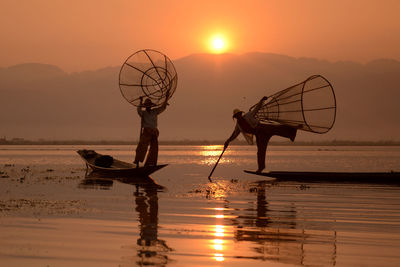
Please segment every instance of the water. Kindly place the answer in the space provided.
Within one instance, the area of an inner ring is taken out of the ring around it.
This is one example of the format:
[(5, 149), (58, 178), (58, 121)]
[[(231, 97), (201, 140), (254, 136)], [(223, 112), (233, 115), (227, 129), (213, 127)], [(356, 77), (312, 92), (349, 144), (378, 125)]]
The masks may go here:
[[(255, 146), (232, 146), (225, 153), (212, 177), (213, 183), (209, 183), (207, 177), (221, 152), (222, 146), (160, 146), (159, 163), (169, 163), (169, 166), (155, 173), (152, 177), (164, 190), (107, 180), (94, 180), (85, 184), (85, 166), (75, 151), (82, 146), (0, 146), (0, 152), (0, 201), (0, 260), (8, 266), (72, 266), (135, 266), (139, 265), (172, 266), (266, 266), (318, 265), (324, 266), (399, 266), (400, 259), (400, 187), (384, 185), (358, 184), (276, 182), (266, 181), (261, 177), (243, 173), (244, 169), (256, 170)], [(304, 171), (400, 171), (400, 147), (356, 147), (270, 146), (267, 155), (267, 170)], [(134, 153), (131, 146), (87, 146), (103, 154), (108, 154), (125, 161), (132, 161)]]

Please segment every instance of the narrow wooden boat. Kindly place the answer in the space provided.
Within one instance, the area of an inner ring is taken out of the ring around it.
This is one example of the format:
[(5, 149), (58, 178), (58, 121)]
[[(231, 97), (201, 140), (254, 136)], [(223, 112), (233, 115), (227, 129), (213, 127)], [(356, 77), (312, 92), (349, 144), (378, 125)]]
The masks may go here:
[[(149, 166), (137, 167), (130, 163), (118, 160), (107, 155), (103, 155), (98, 153), (93, 150), (88, 150), (85, 149), (81, 150), (76, 151), (81, 157), (84, 161), (87, 167), (92, 169), (92, 171), (97, 172), (110, 177), (130, 177), (135, 176), (142, 177), (146, 177), (155, 172), (168, 165), (168, 164)], [(103, 161), (100, 159), (106, 159), (106, 163), (108, 162), (109, 164), (98, 164)]]
[(288, 181), (311, 182), (328, 182), (351, 183), (364, 183), (387, 184), (391, 184), (400, 185), (400, 172), (311, 172), (289, 171), (274, 171), (259, 173), (252, 171), (245, 170), (244, 172), (251, 174), (275, 178), (279, 181)]

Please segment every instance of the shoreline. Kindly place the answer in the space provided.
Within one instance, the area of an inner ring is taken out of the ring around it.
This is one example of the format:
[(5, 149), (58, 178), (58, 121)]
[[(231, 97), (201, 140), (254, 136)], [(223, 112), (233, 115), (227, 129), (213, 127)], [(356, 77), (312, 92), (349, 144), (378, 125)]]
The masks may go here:
[[(334, 140), (330, 141), (298, 141), (293, 143), (288, 141), (271, 141), (268, 145), (287, 146), (400, 146), (400, 141), (392, 141), (388, 140), (376, 141), (362, 141), (340, 140)], [(41, 140), (37, 141), (33, 140), (0, 140), (0, 146), (5, 145), (78, 145), (137, 145), (138, 141), (103, 140), (92, 141), (84, 140)], [(159, 141), (159, 145), (179, 145), (183, 146), (188, 145), (223, 145), (225, 140), (179, 140), (169, 141), (165, 140), (163, 141)], [(249, 145), (244, 141), (233, 141), (231, 145)]]

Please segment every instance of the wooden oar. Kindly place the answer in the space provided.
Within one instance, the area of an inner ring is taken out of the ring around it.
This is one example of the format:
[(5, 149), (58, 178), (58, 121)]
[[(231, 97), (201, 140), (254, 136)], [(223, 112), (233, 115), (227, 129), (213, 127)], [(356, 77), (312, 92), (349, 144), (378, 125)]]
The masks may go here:
[(227, 147), (224, 146), (224, 148), (216, 163), (208, 177), (209, 181), (212, 182), (211, 177), (220, 160), (223, 154)]

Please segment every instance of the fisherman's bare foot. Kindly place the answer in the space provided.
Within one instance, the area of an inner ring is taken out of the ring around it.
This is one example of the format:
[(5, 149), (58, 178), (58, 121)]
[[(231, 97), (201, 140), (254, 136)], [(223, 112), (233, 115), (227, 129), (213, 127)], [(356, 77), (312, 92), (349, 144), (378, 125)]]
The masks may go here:
[(256, 172), (257, 173), (259, 174), (263, 172), (262, 171), (266, 168), (265, 167), (263, 168), (258, 168)]

